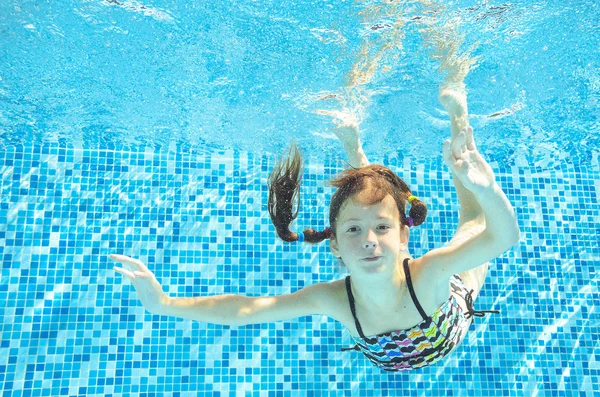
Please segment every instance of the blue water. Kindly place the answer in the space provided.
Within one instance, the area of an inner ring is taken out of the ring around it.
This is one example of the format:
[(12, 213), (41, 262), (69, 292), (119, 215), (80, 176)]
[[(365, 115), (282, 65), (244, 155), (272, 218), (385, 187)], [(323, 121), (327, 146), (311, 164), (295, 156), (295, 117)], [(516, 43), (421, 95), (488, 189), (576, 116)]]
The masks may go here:
[[(152, 315), (144, 311), (131, 285), (113, 272), (108, 253), (120, 253), (144, 260), (172, 297), (230, 293), (253, 296), (287, 294), (308, 285), (345, 277), (325, 243), (316, 246), (287, 244), (278, 240), (268, 217), (266, 179), (281, 151), (294, 139), (307, 157), (297, 228), (326, 226), (331, 190), (325, 182), (345, 167), (343, 149), (331, 132), (331, 122), (313, 111), (335, 103), (315, 98), (341, 91), (362, 41), (371, 34), (358, 13), (376, 5), (356, 2), (198, 4), (100, 0), (53, 4), (7, 0), (0, 5), (0, 257), (2, 261), (0, 288), (0, 388), (3, 396), (194, 396), (321, 396), (591, 396), (600, 394), (599, 238), (599, 139), (600, 134), (599, 7), (595, 2), (528, 1), (521, 4), (473, 1), (448, 4), (441, 20), (460, 18), (466, 50), (476, 43), (477, 67), (466, 76), (471, 119), (479, 149), (492, 165), (518, 216), (522, 241), (493, 262), (476, 307), (499, 309), (502, 314), (475, 320), (465, 341), (443, 363), (401, 375), (380, 372), (358, 353), (338, 351), (353, 342), (341, 325), (322, 316), (241, 327), (228, 327)], [(402, 47), (390, 52), (365, 88), (374, 93), (365, 107), (361, 131), (368, 158), (393, 168), (430, 207), (427, 223), (412, 230), (409, 251), (417, 257), (450, 239), (457, 224), (458, 203), (449, 173), (440, 158), (442, 141), (450, 134), (447, 118), (436, 98), (440, 77), (414, 22), (406, 23)], [(422, 3), (405, 3), (406, 20), (424, 14)]]

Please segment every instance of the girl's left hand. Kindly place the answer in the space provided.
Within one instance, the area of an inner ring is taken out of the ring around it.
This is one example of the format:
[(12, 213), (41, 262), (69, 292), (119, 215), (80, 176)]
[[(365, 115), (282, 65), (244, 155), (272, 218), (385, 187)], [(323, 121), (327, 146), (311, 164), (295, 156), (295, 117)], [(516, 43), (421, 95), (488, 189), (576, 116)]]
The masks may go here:
[(334, 110), (333, 111), (327, 110), (316, 110), (317, 114), (329, 116), (333, 117), (333, 121), (336, 125), (336, 127), (333, 131), (336, 136), (343, 142), (353, 143), (359, 140), (359, 123), (356, 115), (348, 109), (344, 108), (342, 111)]
[(342, 110), (324, 110), (320, 109), (316, 110), (316, 114), (331, 116), (333, 120), (337, 127), (341, 127), (356, 128), (358, 129), (359, 123), (357, 115), (349, 109), (345, 108)]
[(469, 125), (455, 137), (453, 143), (449, 139), (445, 141), (443, 149), (443, 159), (448, 166), (460, 180), (466, 188), (475, 194), (489, 190), (495, 183), (495, 176), (490, 166), (476, 149), (473, 137), (473, 130)]

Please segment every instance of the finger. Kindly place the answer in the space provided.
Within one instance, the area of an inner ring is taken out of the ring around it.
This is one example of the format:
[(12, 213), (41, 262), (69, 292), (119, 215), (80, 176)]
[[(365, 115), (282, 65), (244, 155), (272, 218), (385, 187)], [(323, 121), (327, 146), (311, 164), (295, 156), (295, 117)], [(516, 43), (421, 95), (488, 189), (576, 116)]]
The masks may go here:
[(120, 262), (128, 260), (132, 259), (131, 258), (127, 256), (118, 254), (110, 254), (109, 257), (113, 260)]
[(130, 271), (130, 274), (133, 275), (132, 271), (137, 270), (139, 270), (138, 267), (134, 261), (133, 263), (133, 259), (126, 256), (120, 255), (114, 255), (114, 258), (110, 258), (121, 264), (126, 270)]
[(130, 271), (126, 269), (121, 268), (115, 267), (112, 269), (121, 274), (127, 278), (132, 282), (134, 281), (135, 277), (135, 275)]
[(473, 128), (470, 126), (469, 125), (466, 129), (466, 144), (468, 149), (471, 150), (476, 150), (476, 146), (474, 141), (473, 132)]
[(448, 139), (444, 142), (442, 154), (443, 155), (443, 159), (452, 170), (455, 166), (456, 159), (452, 153), (451, 148), (451, 143), (450, 139)]
[(454, 139), (452, 143), (452, 152), (455, 158), (459, 159), (464, 151), (465, 136), (461, 131)]
[(341, 118), (341, 112), (337, 110), (332, 111), (328, 110), (317, 110), (316, 113), (321, 115), (325, 115), (333, 117), (334, 119)]
[(138, 260), (137, 259), (128, 257), (128, 256), (112, 254), (111, 256), (110, 254), (111, 259), (121, 263), (121, 264), (129, 266), (132, 270), (147, 271), (148, 271), (148, 269), (145, 265), (145, 264)]

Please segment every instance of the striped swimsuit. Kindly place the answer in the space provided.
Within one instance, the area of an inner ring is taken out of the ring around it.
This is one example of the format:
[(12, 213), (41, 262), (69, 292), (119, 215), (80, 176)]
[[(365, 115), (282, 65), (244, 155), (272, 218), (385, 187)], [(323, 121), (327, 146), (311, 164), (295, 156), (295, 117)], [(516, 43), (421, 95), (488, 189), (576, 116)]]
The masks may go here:
[[(351, 348), (342, 349), (342, 351), (355, 350), (361, 351), (374, 365), (384, 370), (397, 372), (410, 370), (434, 364), (449, 354), (462, 340), (470, 324), (472, 316), (482, 317), (486, 313), (500, 313), (496, 311), (477, 311), (473, 310), (472, 289), (470, 293), (461, 279), (458, 275), (453, 275), (450, 280), (451, 296), (431, 316), (427, 316), (417, 299), (410, 276), (407, 257), (403, 264), (408, 287), (412, 300), (423, 318), (422, 322), (409, 329), (399, 330), (368, 337), (364, 335), (356, 314), (355, 305), (350, 283), (350, 276), (346, 276), (346, 287), (351, 309), (361, 341), (353, 336), (356, 345)], [(465, 314), (457, 301), (456, 294), (466, 300), (468, 310)]]

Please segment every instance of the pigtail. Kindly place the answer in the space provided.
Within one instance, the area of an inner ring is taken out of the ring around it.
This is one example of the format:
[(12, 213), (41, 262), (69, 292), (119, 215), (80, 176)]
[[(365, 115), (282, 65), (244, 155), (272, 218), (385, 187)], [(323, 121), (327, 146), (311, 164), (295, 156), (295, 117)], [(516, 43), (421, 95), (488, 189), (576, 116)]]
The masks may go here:
[[(293, 220), (297, 217), (300, 206), (300, 186), (302, 178), (303, 165), (303, 160), (294, 142), (289, 150), (288, 158), (282, 158), (275, 166), (268, 179), (269, 190), (268, 205), (268, 210), (272, 221), (280, 238), (287, 242), (294, 242), (299, 240), (298, 234), (290, 231), (289, 227)], [(330, 237), (330, 229), (320, 232), (311, 228), (304, 230), (303, 241), (314, 243), (318, 243)], [(297, 211), (293, 212), (293, 203), (297, 201), (296, 210)]]
[(409, 216), (413, 222), (413, 226), (417, 226), (421, 225), (425, 221), (427, 214), (427, 208), (426, 204), (418, 199), (409, 192), (409, 202), (411, 206), (409, 212)]

